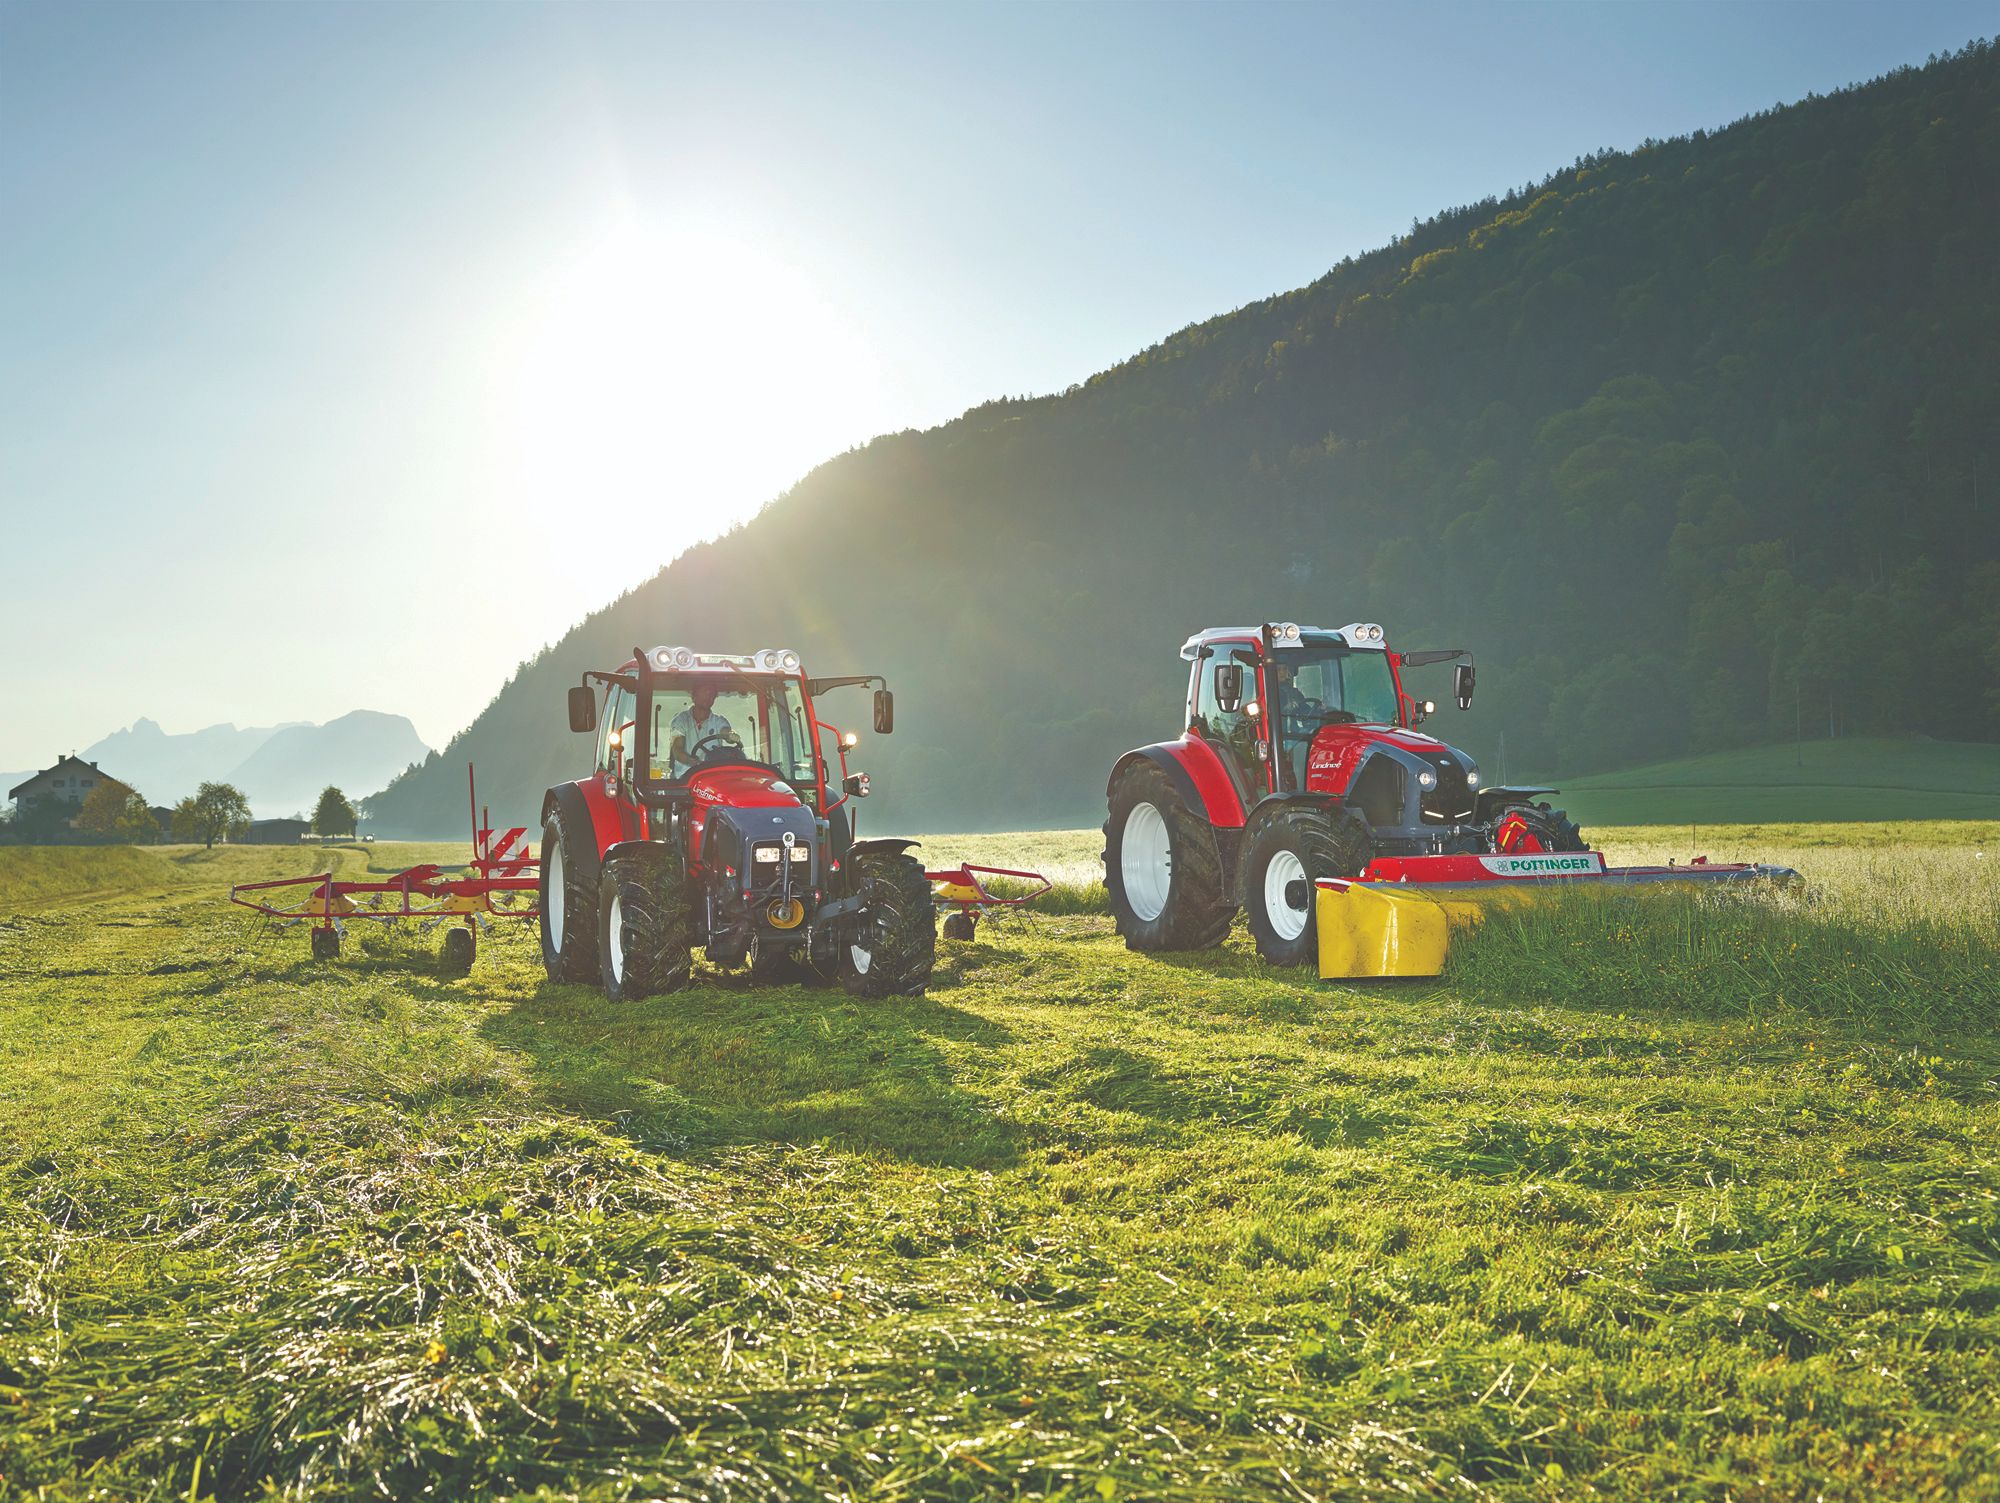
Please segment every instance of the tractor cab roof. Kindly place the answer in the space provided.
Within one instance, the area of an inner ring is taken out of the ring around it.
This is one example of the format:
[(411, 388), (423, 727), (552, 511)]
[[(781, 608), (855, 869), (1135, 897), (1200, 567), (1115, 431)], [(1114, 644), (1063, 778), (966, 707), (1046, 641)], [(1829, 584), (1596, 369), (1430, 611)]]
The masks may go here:
[(1335, 630), (1286, 622), (1275, 622), (1260, 626), (1206, 628), (1192, 635), (1182, 647), (1180, 656), (1190, 660), (1211, 643), (1224, 640), (1260, 639), (1268, 629), (1273, 649), (1343, 645), (1353, 649), (1386, 651), (1386, 639), (1382, 628), (1379, 624), (1356, 622)]
[(747, 654), (728, 654), (701, 652), (685, 646), (658, 646), (645, 652), (652, 671), (690, 673), (707, 669), (739, 671), (749, 673), (772, 673), (794, 676), (802, 670), (799, 653), (789, 649), (763, 649)]

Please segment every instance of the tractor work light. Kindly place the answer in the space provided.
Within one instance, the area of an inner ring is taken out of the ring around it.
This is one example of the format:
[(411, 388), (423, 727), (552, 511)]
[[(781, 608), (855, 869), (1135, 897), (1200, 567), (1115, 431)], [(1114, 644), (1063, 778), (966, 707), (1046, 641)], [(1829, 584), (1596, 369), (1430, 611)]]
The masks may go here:
[(779, 667), (786, 673), (797, 673), (801, 666), (801, 659), (796, 651), (784, 650), (779, 655)]
[(1384, 633), (1380, 624), (1356, 622), (1342, 628), (1339, 634), (1351, 645), (1370, 645), (1380, 643), (1384, 640)]
[(1421, 702), (1421, 707), (1424, 714), (1429, 715), (1434, 714), (1436, 710), (1436, 703), (1427, 699)]
[(859, 737), (857, 732), (847, 731), (841, 735), (840, 743), (843, 748), (851, 750), (858, 746)]
[(1273, 647), (1297, 647), (1303, 645), (1301, 627), (1296, 623), (1271, 623), (1265, 627)]
[(1254, 699), (1243, 702), (1242, 711), (1245, 716), (1253, 719), (1261, 715), (1261, 705)]
[(695, 666), (696, 656), (692, 649), (683, 646), (657, 648), (652, 655), (656, 667), (663, 670), (671, 670), (687, 671)]

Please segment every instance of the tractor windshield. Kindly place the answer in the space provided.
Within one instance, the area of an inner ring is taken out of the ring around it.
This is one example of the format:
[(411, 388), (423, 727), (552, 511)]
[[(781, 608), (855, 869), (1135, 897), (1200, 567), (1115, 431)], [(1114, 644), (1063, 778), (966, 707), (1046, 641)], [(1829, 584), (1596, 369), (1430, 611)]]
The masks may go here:
[(748, 761), (769, 765), (803, 794), (810, 795), (817, 785), (813, 744), (800, 681), (783, 676), (735, 673), (663, 675), (655, 679), (649, 741), (652, 777), (679, 782), (701, 767)]
[(1321, 725), (1333, 723), (1398, 724), (1400, 706), (1386, 652), (1316, 647), (1272, 653), (1271, 661), (1275, 682), (1276, 707), (1288, 736), (1310, 737)]

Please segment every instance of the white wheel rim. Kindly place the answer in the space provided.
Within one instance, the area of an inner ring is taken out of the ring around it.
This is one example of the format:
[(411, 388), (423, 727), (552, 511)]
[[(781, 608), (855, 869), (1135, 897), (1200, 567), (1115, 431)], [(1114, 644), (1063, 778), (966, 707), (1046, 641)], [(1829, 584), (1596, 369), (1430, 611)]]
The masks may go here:
[(1157, 920), (1167, 905), (1171, 876), (1171, 846), (1167, 825), (1159, 809), (1148, 801), (1136, 804), (1128, 814), (1120, 840), (1120, 874), (1127, 904), (1136, 918), (1145, 923)]
[(867, 975), (872, 966), (872, 950), (866, 949), (859, 945), (850, 945), (850, 961), (857, 975)]
[(547, 878), (547, 911), (551, 946), (559, 955), (561, 948), (565, 908), (565, 902), (561, 850), (559, 843), (552, 843), (546, 864)]
[(1308, 921), (1309, 909), (1294, 907), (1289, 900), (1288, 889), (1292, 883), (1305, 881), (1305, 869), (1299, 857), (1294, 852), (1281, 850), (1274, 854), (1266, 866), (1263, 887), (1266, 918), (1279, 940), (1294, 941), (1303, 934)]
[(622, 900), (614, 894), (609, 911), (609, 933), (607, 939), (607, 950), (613, 979), (622, 984), (623, 972), (623, 945)]

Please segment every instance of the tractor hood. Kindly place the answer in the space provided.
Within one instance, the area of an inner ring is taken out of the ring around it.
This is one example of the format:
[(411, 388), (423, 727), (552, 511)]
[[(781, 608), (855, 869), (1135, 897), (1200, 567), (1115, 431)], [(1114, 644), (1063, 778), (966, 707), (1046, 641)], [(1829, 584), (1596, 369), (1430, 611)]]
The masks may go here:
[[(1313, 736), (1308, 753), (1305, 785), (1308, 790), (1348, 796), (1363, 768), (1373, 758), (1385, 758), (1403, 768), (1421, 792), (1422, 804), (1434, 816), (1457, 817), (1471, 812), (1471, 785), (1468, 775), (1476, 768), (1472, 757), (1434, 737), (1405, 727), (1362, 724), (1323, 725)], [(1431, 780), (1429, 787), (1422, 785), (1426, 772)]]
[(749, 764), (724, 764), (697, 770), (688, 777), (687, 783), (696, 811), (703, 811), (719, 806), (738, 808), (781, 808), (801, 805), (803, 801), (791, 785), (768, 768)]

